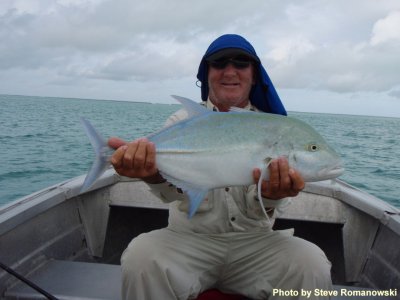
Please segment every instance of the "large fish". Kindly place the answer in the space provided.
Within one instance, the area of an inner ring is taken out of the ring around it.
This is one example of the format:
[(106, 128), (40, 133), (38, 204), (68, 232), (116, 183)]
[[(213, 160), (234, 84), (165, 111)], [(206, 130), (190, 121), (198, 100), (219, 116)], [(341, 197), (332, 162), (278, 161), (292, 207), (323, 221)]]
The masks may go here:
[[(190, 200), (189, 217), (192, 217), (210, 189), (232, 186), (249, 185), (253, 183), (252, 172), (254, 168), (261, 168), (261, 174), (260, 181), (269, 177), (268, 166), (271, 160), (283, 156), (287, 158), (290, 166), (298, 171), (306, 182), (324, 180), (334, 178), (343, 173), (342, 163), (338, 155), (312, 127), (299, 120), (281, 115), (253, 112), (234, 108), (231, 112), (217, 112), (211, 111), (189, 99), (177, 96), (172, 96), (183, 105), (188, 114), (188, 118), (148, 136), (149, 140), (155, 144), (157, 165), (162, 176), (175, 185), (185, 191)], [(85, 130), (91, 141), (96, 153), (96, 159), (83, 184), (82, 192), (87, 191), (109, 165), (108, 147), (106, 143), (87, 120), (82, 119)], [(260, 183), (257, 196), (261, 198)]]

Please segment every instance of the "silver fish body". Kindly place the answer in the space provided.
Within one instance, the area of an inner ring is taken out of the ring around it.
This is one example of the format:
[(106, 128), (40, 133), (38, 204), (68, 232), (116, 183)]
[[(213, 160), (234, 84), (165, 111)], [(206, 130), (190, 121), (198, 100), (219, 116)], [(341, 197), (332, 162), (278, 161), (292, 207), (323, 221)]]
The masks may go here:
[[(296, 169), (302, 176), (305, 181), (317, 181), (338, 177), (343, 171), (342, 164), (339, 156), (311, 126), (299, 120), (289, 117), (272, 114), (245, 111), (219, 112), (210, 111), (194, 102), (185, 98), (173, 96), (184, 105), (184, 108), (188, 111), (189, 117), (148, 137), (155, 144), (157, 165), (162, 175), (170, 182), (184, 190), (190, 198), (190, 204), (189, 217), (193, 215), (210, 189), (233, 186), (249, 185), (253, 183), (252, 171), (255, 167), (263, 170), (261, 179), (268, 179), (268, 164), (272, 159), (284, 156), (288, 159), (290, 167)], [(101, 174), (93, 174), (89, 171), (90, 182), (83, 186), (89, 187)], [(101, 167), (94, 168), (96, 173), (105, 168)], [(86, 129), (88, 134), (94, 131)]]

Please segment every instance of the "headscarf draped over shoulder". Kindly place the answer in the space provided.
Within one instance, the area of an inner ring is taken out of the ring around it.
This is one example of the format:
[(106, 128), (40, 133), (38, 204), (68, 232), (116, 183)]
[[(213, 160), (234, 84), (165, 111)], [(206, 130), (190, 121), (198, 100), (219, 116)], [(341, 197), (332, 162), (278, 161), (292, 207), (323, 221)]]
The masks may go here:
[(249, 42), (240, 35), (232, 34), (227, 34), (221, 36), (211, 43), (200, 63), (197, 76), (198, 79), (201, 83), (201, 97), (203, 101), (207, 100), (209, 91), (208, 82), (208, 67), (207, 58), (216, 53), (224, 49), (230, 48), (234, 48), (242, 50), (248, 53), (250, 56), (255, 58), (256, 64), (256, 83), (252, 88), (250, 94), (250, 102), (260, 110), (265, 112), (284, 115), (287, 115), (286, 111), (271, 81), (253, 47)]

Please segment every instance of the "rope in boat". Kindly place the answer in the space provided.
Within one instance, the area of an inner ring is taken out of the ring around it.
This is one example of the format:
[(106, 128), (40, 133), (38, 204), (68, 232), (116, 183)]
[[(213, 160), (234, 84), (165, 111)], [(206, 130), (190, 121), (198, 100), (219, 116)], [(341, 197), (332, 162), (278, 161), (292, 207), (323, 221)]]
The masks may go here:
[(5, 271), (18, 279), (32, 288), (38, 292), (43, 295), (48, 299), (53, 300), (58, 300), (58, 298), (57, 298), (41, 288), (34, 283), (29, 280), (23, 276), (18, 273), (14, 270), (1, 262), (0, 263), (0, 268), (1, 268)]

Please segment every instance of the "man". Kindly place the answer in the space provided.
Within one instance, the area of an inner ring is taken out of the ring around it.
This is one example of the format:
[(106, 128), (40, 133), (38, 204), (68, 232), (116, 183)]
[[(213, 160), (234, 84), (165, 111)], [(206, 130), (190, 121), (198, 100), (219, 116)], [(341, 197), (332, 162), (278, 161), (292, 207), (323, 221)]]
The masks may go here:
[[(275, 299), (280, 297), (276, 291), (331, 289), (330, 264), (323, 252), (315, 245), (293, 236), (291, 231), (273, 231), (271, 222), (263, 215), (256, 193), (257, 185), (224, 188), (210, 191), (191, 220), (187, 218), (188, 198), (176, 187), (166, 181), (157, 170), (155, 146), (146, 139), (140, 139), (128, 144), (116, 138), (111, 138), (108, 145), (116, 149), (111, 161), (117, 172), (121, 175), (143, 179), (162, 200), (170, 203), (169, 224), (167, 228), (140, 235), (133, 240), (125, 251), (121, 260), (123, 275), (123, 299), (195, 299), (201, 292), (211, 288), (217, 288), (223, 292), (239, 294), (252, 299)], [(209, 47), (201, 61), (197, 77), (202, 84), (201, 88), (203, 103), (207, 108), (225, 112), (233, 106), (251, 110), (282, 114), (286, 112), (254, 49), (248, 41), (237, 35), (223, 35), (214, 41)], [(269, 165), (270, 179), (262, 183), (263, 204), (270, 217), (289, 197), (296, 196), (304, 187), (304, 182), (299, 174), (288, 166), (286, 159), (278, 158)], [(185, 117), (184, 111), (178, 111), (167, 123), (177, 122)], [(260, 170), (253, 170), (254, 183), (258, 182)]]

